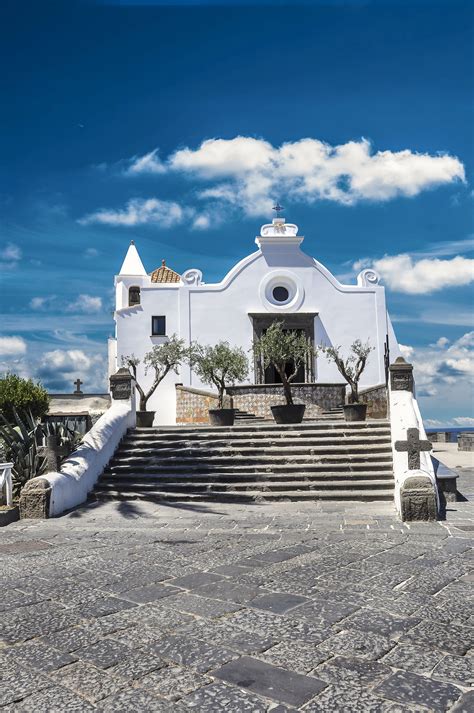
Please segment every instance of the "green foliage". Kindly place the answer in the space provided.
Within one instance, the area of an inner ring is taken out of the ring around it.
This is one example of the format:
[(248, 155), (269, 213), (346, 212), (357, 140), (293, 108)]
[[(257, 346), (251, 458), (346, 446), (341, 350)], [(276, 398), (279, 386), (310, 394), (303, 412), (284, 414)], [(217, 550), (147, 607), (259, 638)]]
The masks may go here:
[(197, 343), (192, 343), (189, 353), (189, 359), (192, 369), (202, 382), (216, 387), (218, 391), (218, 408), (223, 408), (224, 397), (226, 386), (245, 379), (248, 374), (248, 359), (244, 351), (238, 347), (231, 347), (228, 342), (220, 341), (214, 346), (203, 346)]
[(48, 436), (56, 436), (58, 445), (62, 450), (63, 457), (67, 457), (70, 453), (76, 449), (82, 440), (83, 435), (79, 429), (76, 421), (72, 421), (72, 425), (68, 423), (48, 420), (46, 423), (41, 424), (41, 430), (44, 438)]
[(46, 459), (38, 454), (38, 439), (42, 436), (41, 426), (30, 410), (20, 417), (14, 408), (13, 415), (16, 426), (11, 425), (11, 423), (0, 413), (0, 435), (6, 445), (6, 458), (14, 464), (12, 470), (13, 492), (14, 497), (18, 498), (22, 488), (28, 480), (42, 474), (46, 468)]
[(359, 394), (358, 393), (358, 385), (361, 375), (365, 368), (370, 353), (375, 348), (370, 346), (369, 341), (362, 345), (361, 339), (356, 339), (350, 347), (351, 353), (345, 360), (341, 355), (341, 347), (321, 347), (321, 350), (327, 358), (335, 363), (339, 371), (351, 388), (350, 403), (358, 403)]
[(140, 359), (132, 355), (122, 357), (122, 365), (128, 368), (135, 382), (140, 398), (139, 410), (145, 411), (148, 400), (153, 394), (158, 386), (170, 371), (177, 373), (182, 362), (188, 358), (189, 350), (185, 345), (185, 342), (173, 334), (168, 341), (162, 344), (154, 346), (150, 351), (146, 353), (143, 362), (145, 366), (145, 374), (152, 370), (154, 377), (153, 381), (149, 391), (145, 392), (137, 380), (137, 367), (140, 363)]
[(39, 383), (35, 383), (30, 379), (25, 379), (13, 373), (8, 373), (0, 378), (0, 412), (9, 423), (15, 423), (15, 418), (14, 411), (30, 411), (34, 417), (40, 418), (48, 411), (49, 405), (49, 397), (47, 392), (43, 386)]
[(83, 436), (76, 428), (75, 422), (72, 427), (63, 423), (51, 422), (41, 423), (34, 416), (31, 411), (23, 412), (20, 416), (14, 408), (14, 426), (0, 413), (0, 437), (4, 443), (4, 456), (7, 461), (13, 462), (12, 475), (14, 497), (18, 498), (23, 487), (27, 481), (46, 472), (47, 462), (46, 457), (39, 453), (38, 448), (45, 444), (47, 436), (56, 436), (59, 448), (59, 452), (63, 458), (76, 449)]
[[(262, 362), (264, 369), (273, 364), (281, 379), (287, 404), (292, 405), (291, 383), (297, 375), (299, 368), (309, 360), (315, 358), (317, 352), (304, 333), (294, 330), (285, 330), (282, 321), (274, 321), (258, 340), (254, 340), (253, 349), (256, 358)], [(290, 376), (286, 374), (287, 363), (293, 363), (293, 370)]]

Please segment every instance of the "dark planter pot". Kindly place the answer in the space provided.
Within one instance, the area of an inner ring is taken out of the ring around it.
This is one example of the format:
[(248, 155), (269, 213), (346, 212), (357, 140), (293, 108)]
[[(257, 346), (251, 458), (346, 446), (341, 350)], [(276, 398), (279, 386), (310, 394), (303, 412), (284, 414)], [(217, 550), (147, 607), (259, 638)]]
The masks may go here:
[(235, 409), (209, 409), (209, 417), (211, 425), (216, 426), (231, 426), (234, 424), (235, 414)]
[(155, 415), (155, 411), (136, 411), (136, 423), (137, 427), (152, 427)]
[(293, 424), (302, 422), (306, 407), (304, 404), (295, 404), (291, 405), (284, 405), (272, 406), (271, 409), (275, 422), (279, 424)]
[(19, 512), (19, 508), (20, 507), (16, 506), (0, 508), (0, 527), (5, 526), (20, 519), (20, 515)]
[(353, 404), (348, 404), (343, 407), (345, 419), (347, 421), (366, 421), (367, 404), (357, 403)]

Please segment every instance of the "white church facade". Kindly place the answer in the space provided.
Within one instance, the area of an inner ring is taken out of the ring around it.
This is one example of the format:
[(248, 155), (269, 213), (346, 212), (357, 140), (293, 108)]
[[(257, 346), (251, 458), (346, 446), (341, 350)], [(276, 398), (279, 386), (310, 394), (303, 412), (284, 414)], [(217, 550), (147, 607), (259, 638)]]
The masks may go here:
[[(119, 273), (115, 278), (115, 337), (109, 341), (109, 373), (115, 373), (123, 357), (133, 354), (141, 360), (150, 349), (175, 334), (189, 345), (192, 341), (212, 345), (222, 340), (241, 347), (248, 353), (251, 367), (248, 382), (252, 384), (275, 383), (277, 379), (271, 369), (264, 371), (252, 361), (251, 342), (276, 319), (283, 321), (286, 328), (303, 330), (314, 345), (341, 346), (343, 354), (348, 354), (350, 346), (356, 339), (369, 343), (373, 348), (361, 380), (361, 388), (386, 384), (387, 364), (401, 355), (387, 310), (384, 288), (373, 270), (363, 270), (352, 285), (341, 284), (322, 264), (302, 251), (303, 236), (298, 235), (298, 227), (278, 217), (269, 224), (263, 225), (256, 239), (257, 250), (238, 262), (219, 283), (206, 283), (200, 270), (192, 268), (179, 275), (164, 264), (150, 273), (146, 271), (135, 245), (131, 243)], [(148, 409), (156, 411), (155, 425), (176, 423), (176, 384), (202, 389), (210, 389), (199, 381), (188, 365), (182, 365), (179, 374), (169, 373), (148, 403)], [(303, 369), (296, 380), (308, 384), (344, 383), (334, 364), (321, 355)], [(151, 374), (145, 375), (140, 364), (137, 377), (145, 389), (151, 382)]]

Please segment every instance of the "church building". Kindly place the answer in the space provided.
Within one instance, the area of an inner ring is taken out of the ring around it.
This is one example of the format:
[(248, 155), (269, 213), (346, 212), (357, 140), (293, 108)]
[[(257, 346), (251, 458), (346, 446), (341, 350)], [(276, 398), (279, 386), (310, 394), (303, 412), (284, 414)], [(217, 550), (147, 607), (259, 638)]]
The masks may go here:
[[(109, 372), (114, 374), (121, 365), (121, 358), (132, 354), (141, 359), (155, 345), (159, 345), (174, 333), (188, 344), (194, 341), (212, 346), (222, 339), (247, 351), (251, 367), (247, 384), (260, 393), (269, 385), (278, 383), (278, 376), (273, 369), (263, 369), (252, 361), (251, 343), (276, 319), (284, 322), (284, 328), (302, 330), (314, 345), (341, 346), (344, 357), (349, 354), (351, 345), (357, 338), (373, 347), (360, 383), (361, 388), (385, 385), (388, 365), (401, 355), (387, 310), (385, 291), (375, 270), (365, 269), (358, 275), (356, 284), (342, 284), (319, 262), (301, 249), (304, 238), (298, 234), (298, 227), (280, 217), (264, 225), (255, 240), (258, 249), (238, 262), (219, 283), (206, 283), (200, 269), (192, 268), (179, 275), (165, 263), (148, 273), (132, 240), (119, 273), (115, 278), (115, 338), (109, 341)], [(182, 365), (179, 374), (169, 373), (148, 403), (148, 410), (156, 410), (155, 425), (176, 423), (177, 385), (210, 391), (209, 386), (201, 384), (188, 365)], [(334, 365), (320, 353), (313, 362), (306, 364), (296, 381), (307, 385), (343, 385), (344, 381)], [(142, 363), (138, 369), (138, 379), (145, 389), (151, 384), (152, 374), (144, 375)]]

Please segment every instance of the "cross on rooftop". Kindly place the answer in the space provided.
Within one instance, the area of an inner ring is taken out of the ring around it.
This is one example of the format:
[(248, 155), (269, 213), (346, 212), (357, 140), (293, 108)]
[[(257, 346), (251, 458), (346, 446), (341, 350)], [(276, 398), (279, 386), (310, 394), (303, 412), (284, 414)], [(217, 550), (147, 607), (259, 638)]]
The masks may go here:
[(76, 385), (76, 389), (74, 392), (75, 395), (82, 395), (83, 393), (80, 388), (83, 383), (79, 378), (74, 382), (75, 387)]
[(276, 211), (277, 218), (278, 217), (280, 217), (280, 214), (283, 209), (283, 207), (279, 204), (278, 200), (275, 205), (276, 206), (273, 206), (272, 210)]
[(407, 431), (407, 441), (395, 441), (395, 449), (400, 452), (407, 452), (408, 456), (408, 470), (420, 469), (420, 453), (423, 451), (431, 451), (432, 447), (432, 443), (427, 440), (419, 440), (419, 428), (409, 428)]

